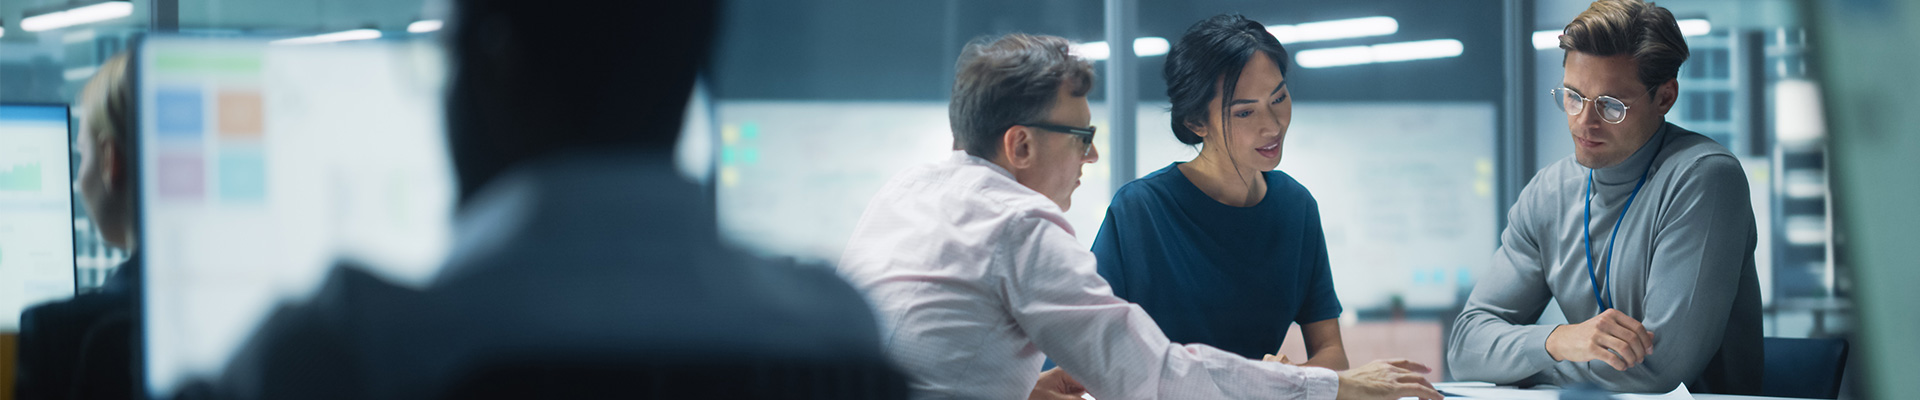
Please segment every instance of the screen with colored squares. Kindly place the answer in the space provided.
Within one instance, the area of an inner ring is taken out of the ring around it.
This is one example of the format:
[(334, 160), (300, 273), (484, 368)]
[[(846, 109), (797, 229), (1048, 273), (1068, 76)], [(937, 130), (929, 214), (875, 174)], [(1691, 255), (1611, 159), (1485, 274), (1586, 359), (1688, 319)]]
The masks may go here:
[(144, 313), (147, 389), (164, 397), (187, 379), (216, 375), (276, 305), (308, 296), (337, 261), (352, 259), (401, 284), (422, 284), (433, 275), (445, 249), (454, 189), (443, 137), (437, 49), (417, 42), (381, 41), (311, 45), (284, 45), (256, 39), (217, 39), (160, 36), (148, 38), (138, 50), (139, 144), (145, 272)]

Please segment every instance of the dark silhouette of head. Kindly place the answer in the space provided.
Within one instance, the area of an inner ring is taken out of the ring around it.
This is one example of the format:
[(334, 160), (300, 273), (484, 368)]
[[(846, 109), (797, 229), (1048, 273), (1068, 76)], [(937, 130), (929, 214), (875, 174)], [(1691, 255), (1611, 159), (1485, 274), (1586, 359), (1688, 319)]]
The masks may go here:
[(677, 140), (685, 107), (698, 72), (706, 63), (719, 11), (716, 1), (456, 0), (446, 37), (450, 65), (446, 107), (449, 145), (463, 202), (485, 184), (516, 163), (563, 150), (625, 148), (670, 152)]

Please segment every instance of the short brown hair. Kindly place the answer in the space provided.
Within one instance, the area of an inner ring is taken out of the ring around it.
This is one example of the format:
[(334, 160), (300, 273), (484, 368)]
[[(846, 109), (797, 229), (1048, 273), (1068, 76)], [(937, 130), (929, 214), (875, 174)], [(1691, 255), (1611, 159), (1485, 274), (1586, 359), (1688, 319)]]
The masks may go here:
[(1639, 79), (1649, 90), (1675, 78), (1681, 65), (1689, 56), (1689, 50), (1675, 19), (1669, 10), (1641, 0), (1597, 0), (1565, 27), (1559, 39), (1559, 47), (1564, 50), (1580, 52), (1603, 57), (1625, 54), (1630, 54), (1638, 66), (1637, 71)]
[(1062, 85), (1071, 85), (1068, 90), (1076, 97), (1084, 97), (1093, 87), (1093, 69), (1089, 62), (1070, 53), (1071, 42), (1061, 37), (1013, 33), (997, 38), (981, 37), (967, 44), (956, 64), (956, 77), (949, 107), (949, 117), (956, 148), (976, 157), (992, 159), (998, 156), (999, 143), (1006, 130), (1017, 124), (1036, 123), (1048, 115)]

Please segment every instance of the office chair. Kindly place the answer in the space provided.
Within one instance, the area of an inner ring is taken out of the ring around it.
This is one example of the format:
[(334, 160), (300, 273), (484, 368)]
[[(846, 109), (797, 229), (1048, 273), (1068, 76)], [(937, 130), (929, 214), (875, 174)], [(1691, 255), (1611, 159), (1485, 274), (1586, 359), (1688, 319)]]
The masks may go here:
[(689, 398), (714, 399), (906, 399), (907, 391), (904, 376), (885, 363), (833, 363), (729, 361), (705, 362), (677, 362), (563, 359), (528, 359), (490, 363), (466, 375), (441, 395), (443, 399), (568, 399), (601, 398), (676, 399)]
[(1849, 348), (1848, 342), (1843, 339), (1812, 339), (1767, 337), (1763, 341), (1765, 357), (1764, 377), (1761, 396), (1833, 399), (1838, 397)]

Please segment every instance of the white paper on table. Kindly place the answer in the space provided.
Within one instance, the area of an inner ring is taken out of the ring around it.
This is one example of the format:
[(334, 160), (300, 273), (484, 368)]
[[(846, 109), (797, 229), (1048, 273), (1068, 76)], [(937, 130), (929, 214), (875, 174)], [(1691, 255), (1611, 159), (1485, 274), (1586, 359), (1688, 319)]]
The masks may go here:
[(1490, 382), (1476, 381), (1453, 381), (1451, 382), (1437, 382), (1433, 383), (1433, 387), (1440, 389), (1463, 388), (1493, 388), (1497, 386), (1496, 384)]
[[(1559, 391), (1543, 389), (1493, 388), (1481, 387), (1439, 387), (1443, 391), (1456, 396), (1450, 397), (1498, 400), (1559, 400)], [(1684, 384), (1665, 394), (1656, 395), (1642, 394), (1616, 394), (1612, 396), (1618, 400), (1693, 400), (1694, 398)]]
[(1497, 400), (1559, 400), (1559, 394), (1557, 390), (1528, 389), (1485, 387), (1445, 387), (1439, 389), (1454, 396), (1448, 396), (1452, 398), (1467, 398)]
[(1667, 393), (1659, 395), (1643, 394), (1619, 394), (1614, 396), (1619, 400), (1693, 400), (1694, 398), (1688, 389), (1685, 384), (1680, 384), (1674, 390)]

